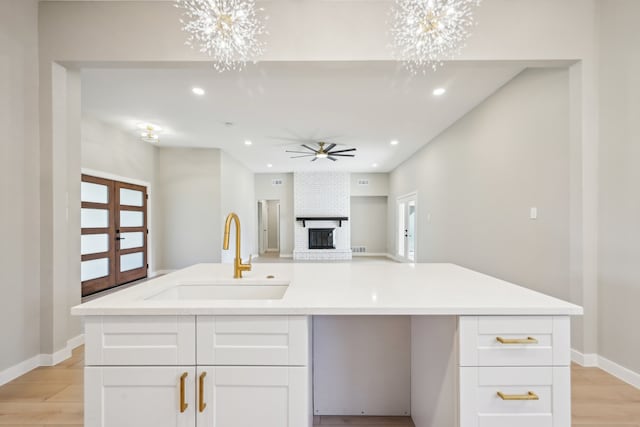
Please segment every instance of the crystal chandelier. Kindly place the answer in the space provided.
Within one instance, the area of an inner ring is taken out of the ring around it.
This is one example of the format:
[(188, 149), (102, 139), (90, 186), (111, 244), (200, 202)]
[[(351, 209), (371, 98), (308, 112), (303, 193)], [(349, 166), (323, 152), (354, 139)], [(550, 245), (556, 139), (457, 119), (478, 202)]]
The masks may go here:
[(260, 36), (266, 33), (263, 21), (257, 14), (263, 10), (256, 8), (255, 0), (176, 0), (176, 7), (183, 9), (182, 30), (189, 34), (186, 44), (208, 55), (214, 59), (214, 68), (221, 72), (231, 70), (242, 70), (248, 61), (255, 62), (257, 57), (261, 56), (264, 52), (264, 43), (260, 40)]
[(479, 5), (481, 0), (396, 0), (392, 10), (392, 19), (391, 34), (396, 55), (412, 73), (429, 68), (435, 70), (441, 65), (443, 60), (453, 58), (459, 54), (469, 36), (469, 30), (475, 23), (473, 16), (474, 9)]

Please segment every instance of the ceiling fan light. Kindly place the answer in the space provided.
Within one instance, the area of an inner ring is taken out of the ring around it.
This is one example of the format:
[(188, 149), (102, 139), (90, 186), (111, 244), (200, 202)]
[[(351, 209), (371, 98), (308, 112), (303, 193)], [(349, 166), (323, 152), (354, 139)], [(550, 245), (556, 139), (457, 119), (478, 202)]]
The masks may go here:
[(328, 157), (328, 154), (326, 153), (317, 153), (316, 156), (317, 158), (324, 159)]

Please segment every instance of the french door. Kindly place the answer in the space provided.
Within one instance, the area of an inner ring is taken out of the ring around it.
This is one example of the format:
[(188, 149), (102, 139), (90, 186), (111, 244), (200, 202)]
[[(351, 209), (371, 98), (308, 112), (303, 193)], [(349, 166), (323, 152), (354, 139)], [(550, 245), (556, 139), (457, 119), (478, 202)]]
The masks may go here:
[(81, 193), (81, 266), (82, 295), (85, 296), (146, 277), (148, 272), (147, 255), (147, 191), (146, 187), (82, 174)]
[(413, 193), (397, 199), (397, 257), (408, 262), (416, 262), (416, 230), (417, 208), (417, 195)]

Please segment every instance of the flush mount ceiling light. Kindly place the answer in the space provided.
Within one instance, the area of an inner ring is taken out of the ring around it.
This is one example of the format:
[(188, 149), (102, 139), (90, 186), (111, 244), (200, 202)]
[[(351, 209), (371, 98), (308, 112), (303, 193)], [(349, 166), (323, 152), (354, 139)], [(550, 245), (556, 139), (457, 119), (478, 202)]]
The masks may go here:
[(256, 7), (255, 0), (176, 0), (176, 6), (183, 10), (182, 30), (188, 34), (186, 44), (210, 56), (214, 61), (213, 67), (220, 72), (243, 69), (248, 61), (254, 62), (264, 53), (264, 42), (259, 38), (267, 33), (262, 18), (257, 14), (263, 10)]
[(398, 59), (402, 61), (407, 69), (413, 73), (420, 71), (425, 72), (428, 67), (435, 70), (447, 59), (451, 59), (459, 54), (469, 36), (469, 30), (475, 23), (473, 16), (474, 9), (479, 5), (481, 0), (396, 0), (392, 10), (392, 22), (391, 33), (394, 49)]
[(142, 123), (137, 126), (141, 129), (140, 136), (141, 140), (147, 142), (155, 143), (159, 141), (159, 134), (162, 130), (162, 128), (153, 124), (149, 123)]

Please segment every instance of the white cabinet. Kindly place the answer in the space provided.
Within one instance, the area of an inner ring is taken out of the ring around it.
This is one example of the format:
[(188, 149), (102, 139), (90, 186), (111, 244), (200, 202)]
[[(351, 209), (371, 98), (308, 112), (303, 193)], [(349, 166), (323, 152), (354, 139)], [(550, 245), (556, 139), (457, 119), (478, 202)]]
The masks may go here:
[(310, 322), (307, 316), (198, 316), (197, 321), (197, 364), (202, 365), (297, 366), (308, 366), (310, 342), (309, 335)]
[(309, 370), (305, 367), (198, 367), (198, 381), (203, 387), (198, 389), (197, 416), (197, 427), (300, 427), (312, 425), (309, 393), (310, 385)]
[(571, 422), (570, 395), (570, 341), (569, 320), (568, 316), (464, 316), (459, 319), (458, 333), (459, 339), (459, 427), (569, 427)]
[(566, 404), (565, 398), (570, 395), (570, 380), (569, 367), (463, 367), (460, 371), (460, 381), (461, 387), (460, 406), (465, 408), (462, 414), (461, 425), (467, 427), (569, 427), (571, 422), (570, 406)]
[(312, 427), (310, 364), (310, 322), (306, 316), (166, 316), (99, 316), (87, 319), (85, 332), (87, 352), (85, 374), (85, 427), (305, 427)]
[(87, 366), (152, 366), (195, 365), (195, 352), (196, 346), (195, 339), (195, 316), (98, 316), (87, 318), (85, 322), (85, 360)]
[[(176, 367), (85, 367), (85, 427), (194, 427), (196, 410), (194, 402), (196, 367)], [(181, 407), (181, 402), (185, 402), (186, 406)], [(184, 395), (180, 396), (183, 389)]]

